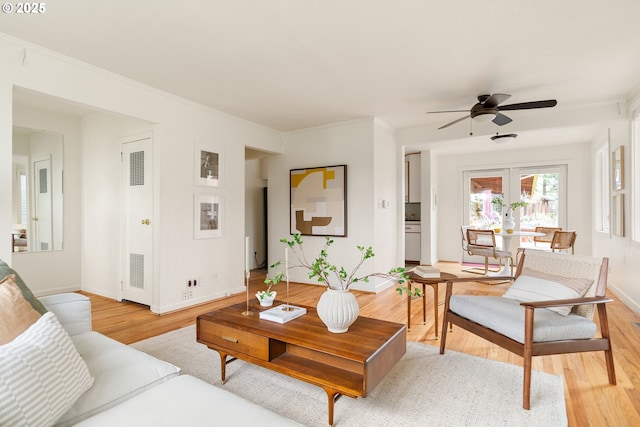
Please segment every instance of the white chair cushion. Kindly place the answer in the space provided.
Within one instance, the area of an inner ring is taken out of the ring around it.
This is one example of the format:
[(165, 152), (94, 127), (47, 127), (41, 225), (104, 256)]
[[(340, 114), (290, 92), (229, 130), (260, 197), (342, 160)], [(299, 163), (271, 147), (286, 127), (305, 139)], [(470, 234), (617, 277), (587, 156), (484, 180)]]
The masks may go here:
[(12, 341), (0, 347), (0, 426), (51, 426), (65, 413), (92, 384), (93, 380), (84, 362), (78, 353), (67, 333), (60, 324), (53, 313), (45, 313), (30, 327)]
[[(506, 336), (520, 343), (524, 343), (524, 309), (518, 301), (497, 296), (487, 296), (453, 295), (450, 299), (450, 310), (457, 314)], [(588, 339), (594, 336), (597, 329), (595, 323), (577, 314), (571, 314), (564, 316), (552, 311), (543, 309), (535, 309), (533, 342), (543, 342), (570, 339)]]
[[(566, 277), (549, 274), (527, 268), (524, 268), (521, 274), (502, 297), (523, 302), (542, 301), (578, 298), (582, 297), (593, 282), (593, 280), (582, 278)], [(572, 307), (568, 306), (566, 307), (551, 307), (547, 309), (566, 316), (570, 313)]]
[(276, 427), (299, 426), (302, 425), (222, 389), (191, 376), (182, 375), (144, 392), (117, 406), (79, 423), (77, 427), (100, 426), (135, 426), (144, 427), (148, 426), (161, 427), (188, 426), (272, 426)]

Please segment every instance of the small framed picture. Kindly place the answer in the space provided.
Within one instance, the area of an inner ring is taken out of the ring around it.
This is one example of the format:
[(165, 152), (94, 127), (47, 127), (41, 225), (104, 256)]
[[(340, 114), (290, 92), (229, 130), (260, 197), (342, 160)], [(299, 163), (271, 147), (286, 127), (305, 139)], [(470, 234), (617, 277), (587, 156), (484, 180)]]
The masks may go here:
[(194, 239), (218, 238), (222, 237), (223, 225), (223, 204), (222, 197), (216, 195), (202, 194), (196, 194), (194, 206)]
[(212, 187), (222, 187), (224, 174), (223, 153), (222, 148), (214, 144), (207, 143), (202, 141), (195, 141), (195, 181), (196, 185)]

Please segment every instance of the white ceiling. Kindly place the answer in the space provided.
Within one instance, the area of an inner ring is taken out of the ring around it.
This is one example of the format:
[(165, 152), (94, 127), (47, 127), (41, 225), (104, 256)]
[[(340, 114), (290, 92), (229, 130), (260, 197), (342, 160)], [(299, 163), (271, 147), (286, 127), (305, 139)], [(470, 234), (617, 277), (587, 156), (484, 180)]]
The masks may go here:
[[(512, 112), (513, 123), (500, 128), (500, 132), (519, 132), (518, 142), (524, 133), (546, 128), (544, 121), (559, 122), (560, 113), (626, 100), (640, 85), (640, 0), (470, 0), (440, 1), (414, 0), (197, 0), (178, 2), (151, 0), (57, 0), (46, 3), (46, 13), (37, 15), (0, 14), (0, 31), (183, 97), (273, 129), (287, 131), (353, 119), (374, 116), (397, 130), (434, 129), (463, 115), (455, 113), (425, 115), (425, 111), (471, 108), (479, 94), (499, 92), (513, 95), (505, 104), (553, 98), (559, 100), (551, 117), (546, 109)], [(463, 138), (469, 134), (469, 122), (463, 121), (441, 133), (445, 139)], [(573, 123), (573, 131), (587, 133), (593, 130)], [(555, 123), (554, 128), (566, 128), (569, 124)], [(526, 129), (517, 123), (529, 119)], [(497, 132), (494, 125), (485, 135)]]

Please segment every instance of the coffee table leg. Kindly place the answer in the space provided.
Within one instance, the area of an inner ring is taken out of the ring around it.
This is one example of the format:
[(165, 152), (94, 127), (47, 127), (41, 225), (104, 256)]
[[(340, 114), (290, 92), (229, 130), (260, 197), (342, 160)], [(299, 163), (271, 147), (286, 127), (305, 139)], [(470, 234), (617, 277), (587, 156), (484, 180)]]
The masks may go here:
[(220, 357), (221, 380), (221, 384), (222, 382), (223, 386), (226, 380), (226, 360), (227, 354), (218, 350), (217, 351)]
[(328, 422), (330, 426), (333, 426), (334, 416), (334, 404), (337, 399), (342, 395), (333, 389), (325, 388), (324, 389), (327, 394), (328, 398)]

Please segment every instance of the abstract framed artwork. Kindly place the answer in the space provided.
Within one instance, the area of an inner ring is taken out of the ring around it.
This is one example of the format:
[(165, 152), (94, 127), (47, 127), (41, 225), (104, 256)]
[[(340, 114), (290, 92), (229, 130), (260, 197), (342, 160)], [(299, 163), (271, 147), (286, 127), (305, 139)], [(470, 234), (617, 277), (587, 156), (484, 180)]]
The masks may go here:
[(222, 187), (224, 174), (223, 152), (222, 148), (216, 145), (200, 141), (195, 141), (195, 181), (196, 185), (215, 187)]
[(332, 166), (298, 169), (290, 169), (290, 230), (291, 234), (299, 233), (303, 235), (347, 237), (347, 165)]
[(204, 194), (196, 194), (194, 200), (194, 239), (219, 238), (223, 236), (223, 202), (222, 197), (214, 195)]
[(620, 146), (613, 151), (612, 156), (612, 184), (614, 192), (615, 191), (624, 189), (624, 147)]

